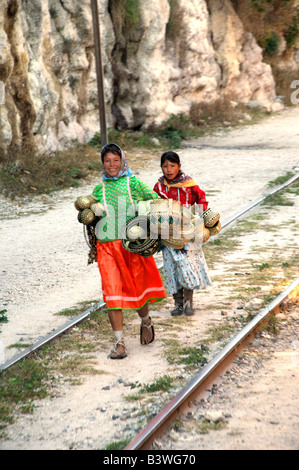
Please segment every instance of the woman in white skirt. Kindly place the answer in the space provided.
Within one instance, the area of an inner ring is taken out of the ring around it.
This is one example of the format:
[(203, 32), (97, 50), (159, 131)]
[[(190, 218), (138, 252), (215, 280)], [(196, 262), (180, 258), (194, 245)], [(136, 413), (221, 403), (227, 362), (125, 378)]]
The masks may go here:
[[(175, 306), (171, 313), (173, 316), (194, 314), (193, 303), (193, 293), (194, 289), (202, 289), (212, 285), (202, 247), (200, 241), (190, 241), (184, 245), (183, 249), (177, 249), (166, 246), (163, 247), (163, 258), (164, 264), (165, 286), (169, 294), (174, 296)], [(163, 174), (155, 185), (154, 190), (161, 198), (177, 200), (182, 205), (189, 208), (195, 204), (202, 206), (202, 212), (208, 208), (208, 203), (205, 193), (190, 176), (185, 175), (181, 170), (181, 165), (179, 155), (172, 151), (164, 152), (161, 158), (161, 167)]]

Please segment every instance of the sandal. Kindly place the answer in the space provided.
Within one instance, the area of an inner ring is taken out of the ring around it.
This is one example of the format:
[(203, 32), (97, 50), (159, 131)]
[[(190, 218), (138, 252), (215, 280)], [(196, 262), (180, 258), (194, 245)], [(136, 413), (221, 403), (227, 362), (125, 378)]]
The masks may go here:
[(111, 351), (110, 355), (108, 357), (111, 359), (121, 359), (127, 357), (127, 350), (124, 343), (123, 339), (120, 340), (116, 342), (114, 347)]
[[(149, 317), (149, 321), (150, 321), (149, 325), (147, 325), (142, 322), (141, 321), (140, 332), (140, 342), (142, 345), (146, 345), (149, 344), (154, 341), (155, 334), (154, 331), (154, 327), (151, 321), (151, 317)], [(146, 332), (143, 338), (143, 331), (144, 327), (146, 330)], [(152, 337), (149, 341), (150, 336), (151, 338), (150, 331), (152, 333)]]

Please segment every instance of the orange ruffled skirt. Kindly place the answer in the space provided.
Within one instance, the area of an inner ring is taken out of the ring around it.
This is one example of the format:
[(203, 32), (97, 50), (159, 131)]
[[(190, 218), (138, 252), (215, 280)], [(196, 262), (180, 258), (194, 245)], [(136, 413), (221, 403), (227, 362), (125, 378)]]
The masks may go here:
[(129, 252), (123, 248), (120, 240), (102, 243), (97, 242), (97, 259), (102, 281), (103, 298), (108, 309), (139, 309), (148, 302), (153, 303), (161, 300), (166, 297), (166, 294), (161, 277), (153, 257), (145, 258), (137, 254)]

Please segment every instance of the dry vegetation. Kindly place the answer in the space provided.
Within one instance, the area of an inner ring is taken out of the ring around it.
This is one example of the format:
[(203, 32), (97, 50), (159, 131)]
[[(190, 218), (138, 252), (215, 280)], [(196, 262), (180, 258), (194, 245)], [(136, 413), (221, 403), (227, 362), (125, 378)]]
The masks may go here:
[[(0, 192), (7, 197), (11, 198), (50, 193), (66, 188), (79, 186), (82, 181), (94, 176), (101, 170), (101, 160), (100, 156), (101, 140), (100, 134), (96, 133), (88, 144), (71, 148), (65, 151), (60, 151), (47, 155), (32, 151), (12, 149), (0, 158)], [(230, 100), (221, 98), (211, 105), (198, 104), (193, 106), (189, 116), (181, 114), (171, 116), (165, 123), (158, 127), (153, 126), (144, 131), (119, 130), (109, 129), (108, 140), (116, 143), (130, 153), (130, 158), (135, 156), (134, 170), (144, 163), (143, 152), (147, 153), (146, 158), (151, 155), (151, 151), (179, 148), (183, 140), (204, 135), (224, 127), (254, 123), (265, 114), (260, 111), (247, 109), (245, 105), (233, 105)]]
[(2, 159), (0, 166), (1, 189), (5, 196), (13, 198), (17, 196), (25, 196), (29, 194), (43, 194), (64, 188), (78, 186), (81, 180), (87, 178), (101, 168), (101, 162), (100, 157), (95, 148), (87, 146), (82, 146), (62, 152), (57, 152), (50, 155), (44, 155), (32, 151), (23, 153), (15, 151), (9, 152)]
[(290, 95), (292, 92), (290, 85), (294, 79), (298, 79), (299, 70), (285, 66), (293, 54), (294, 45), (298, 43), (299, 33), (299, 5), (297, 1), (293, 0), (233, 0), (234, 7), (246, 30), (252, 33), (256, 40), (263, 50), (264, 61), (271, 65), (276, 85), (276, 93), (285, 97), (286, 104), (290, 104)]

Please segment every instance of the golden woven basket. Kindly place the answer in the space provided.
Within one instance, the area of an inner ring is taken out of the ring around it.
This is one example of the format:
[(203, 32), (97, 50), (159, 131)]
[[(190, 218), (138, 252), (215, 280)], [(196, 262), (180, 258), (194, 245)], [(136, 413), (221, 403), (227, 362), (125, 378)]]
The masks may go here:
[(149, 232), (149, 220), (147, 216), (136, 216), (127, 221), (122, 231), (122, 238), (126, 240), (133, 241), (138, 240), (136, 239), (141, 239), (145, 240), (145, 239), (149, 238), (150, 233)]
[(206, 243), (209, 240), (210, 236), (210, 229), (206, 228), (208, 227), (203, 227), (202, 239), (202, 243)]
[(181, 249), (184, 247), (185, 243), (188, 243), (189, 241), (190, 240), (181, 239), (170, 238), (166, 239), (161, 239), (161, 243), (166, 246), (177, 249)]
[(95, 218), (95, 214), (89, 209), (82, 209), (84, 210), (80, 211), (79, 210), (78, 217), (79, 222), (85, 224), (83, 225), (88, 225), (93, 222)]
[(138, 239), (143, 239), (147, 238), (147, 232), (141, 227), (137, 225), (133, 225), (132, 227), (127, 228), (127, 238), (132, 241)]
[(122, 239), (122, 245), (126, 250), (141, 255), (139, 256), (147, 257), (152, 256), (157, 252), (159, 245), (159, 240), (155, 239), (151, 239), (149, 238), (145, 240), (139, 240), (131, 241), (124, 239)]
[(210, 229), (209, 229), (206, 227), (205, 227), (204, 223), (197, 222), (195, 226), (195, 236), (196, 240), (203, 244), (204, 243), (205, 243), (209, 240), (210, 236)]
[(104, 211), (104, 207), (101, 203), (97, 202), (91, 204), (90, 208), (95, 215), (99, 217), (101, 217)]
[(162, 236), (172, 231), (172, 224), (176, 226), (181, 225), (181, 216), (182, 216), (180, 203), (171, 199), (158, 199), (156, 200), (152, 200), (150, 206), (150, 213), (148, 216), (150, 221), (150, 225), (151, 233)]
[(171, 217), (175, 215), (181, 216), (181, 207), (182, 207), (179, 202), (171, 199), (156, 199), (151, 201), (150, 206), (151, 215), (155, 215), (159, 218), (159, 215), (163, 215), (165, 217)]
[(219, 220), (220, 219), (220, 215), (218, 212), (214, 212), (210, 209), (207, 209), (207, 210), (203, 212), (203, 218), (205, 226), (209, 228), (213, 227)]
[(214, 236), (219, 234), (221, 230), (221, 224), (219, 220), (214, 226), (209, 229), (211, 237), (212, 236)]
[(91, 204), (94, 203), (98, 202), (97, 198), (95, 196), (91, 195), (88, 195), (90, 196), (86, 196), (90, 199)]
[(77, 198), (74, 204), (76, 209), (78, 210), (82, 210), (90, 208), (91, 204), (97, 202), (97, 200), (94, 196), (90, 195), (88, 196), (81, 196)]
[(185, 244), (189, 242), (190, 242), (190, 240), (194, 235), (194, 225), (193, 227), (189, 227), (189, 230), (181, 231), (176, 231), (173, 225), (172, 224), (171, 229), (169, 232), (169, 236), (166, 238), (161, 237), (161, 243), (172, 248), (178, 249), (182, 249)]
[(89, 208), (91, 203), (89, 198), (84, 196), (82, 196), (77, 198), (74, 204), (76, 209), (79, 210), (83, 210)]

